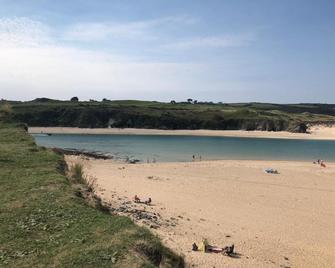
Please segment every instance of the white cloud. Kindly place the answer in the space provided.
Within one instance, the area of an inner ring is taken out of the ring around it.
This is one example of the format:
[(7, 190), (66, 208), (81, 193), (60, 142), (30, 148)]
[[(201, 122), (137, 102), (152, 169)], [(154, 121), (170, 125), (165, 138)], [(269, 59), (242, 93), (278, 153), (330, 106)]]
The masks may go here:
[(54, 98), (68, 98), (75, 95), (85, 99), (106, 97), (120, 99), (124, 98), (133, 99), (157, 99), (163, 96), (172, 96), (183, 89), (194, 88), (194, 78), (199, 77), (203, 69), (202, 65), (197, 64), (156, 62), (140, 62), (128, 56), (122, 56), (104, 52), (86, 50), (58, 43), (54, 40), (50, 39), (48, 27), (40, 23), (26, 19), (1, 19), (0, 34), (1, 47), (0, 52), (0, 97), (12, 99), (30, 99), (43, 96)]
[(196, 21), (194, 18), (186, 16), (177, 16), (173, 17), (165, 17), (156, 19), (139, 21), (121, 23), (109, 22), (91, 22), (79, 23), (69, 26), (62, 37), (66, 40), (79, 41), (98, 41), (105, 40), (110, 37), (137, 38), (155, 39), (152, 31), (156, 29), (157, 27), (168, 26), (172, 24), (192, 24)]
[[(39, 22), (24, 18), (15, 18), (11, 19), (0, 19), (0, 98), (25, 100), (40, 97), (67, 99), (73, 96), (77, 96), (82, 99), (96, 98), (101, 99), (105, 97), (113, 99), (151, 99), (156, 100), (183, 99), (202, 96), (208, 98), (210, 92), (217, 95), (224, 88), (235, 88), (231, 81), (223, 79), (224, 72), (232, 72), (233, 68), (226, 63), (226, 69), (217, 76), (217, 67), (205, 64), (155, 61), (146, 58), (140, 61), (128, 55), (123, 55), (95, 50), (89, 50), (69, 45), (53, 38), (53, 29)], [(186, 18), (167, 18), (120, 26), (114, 28), (115, 34), (126, 35), (130, 33), (137, 35), (142, 31), (146, 32), (161, 23), (182, 21), (186, 23), (193, 23)], [(218, 42), (222, 46), (237, 44), (238, 38), (219, 40), (215, 39), (198, 40), (198, 46), (215, 46)], [(96, 38), (101, 38), (98, 34)], [(186, 47), (185, 43), (182, 47)]]
[(250, 33), (246, 33), (244, 34), (235, 34), (231, 35), (217, 36), (197, 37), (165, 44), (162, 47), (170, 49), (181, 49), (202, 48), (219, 48), (234, 47), (238, 47), (248, 45), (255, 40), (255, 35)]
[(139, 42), (146, 40), (152, 41), (152, 47), (160, 49), (171, 49), (176, 50), (197, 49), (205, 48), (209, 49), (246, 46), (256, 40), (256, 35), (250, 32), (244, 33), (238, 33), (222, 35), (213, 35), (201, 37), (196, 36), (170, 42), (171, 38), (168, 36), (164, 35), (164, 27), (169, 27), (173, 25), (178, 28), (191, 24), (194, 24), (198, 21), (192, 17), (182, 16), (178, 17), (166, 17), (150, 20), (139, 21), (122, 23), (104, 22), (78, 23), (70, 26), (66, 29), (63, 35), (63, 39), (69, 41), (92, 42), (98, 42), (117, 38), (120, 40), (128, 39), (133, 39)]
[(55, 98), (68, 98), (73, 95), (77, 95), (82, 98), (100, 98), (104, 97), (120, 99), (124, 98), (131, 99), (153, 99), (178, 93), (180, 90), (194, 88), (194, 77), (199, 77), (203, 69), (202, 65), (155, 62), (134, 62), (127, 58), (115, 60), (112, 55), (62, 47), (18, 48), (0, 49), (0, 58), (2, 63), (0, 67), (0, 79), (1, 97), (19, 99), (30, 99), (43, 96)]
[(23, 46), (37, 46), (43, 44), (45, 45), (51, 43), (51, 39), (49, 35), (49, 28), (41, 23), (37, 21), (32, 20), (28, 18), (20, 17), (21, 18), (16, 17), (12, 18), (0, 18), (0, 47)]

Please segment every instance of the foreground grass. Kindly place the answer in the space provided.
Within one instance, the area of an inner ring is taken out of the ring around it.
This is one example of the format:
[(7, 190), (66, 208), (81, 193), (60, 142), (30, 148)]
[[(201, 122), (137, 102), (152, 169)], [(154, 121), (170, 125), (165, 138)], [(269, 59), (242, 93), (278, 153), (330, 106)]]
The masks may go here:
[(67, 179), (57, 169), (64, 157), (45, 149), (36, 146), (32, 138), (21, 127), (0, 123), (0, 187), (1, 191), (0, 200), (0, 267), (154, 267), (160, 265), (167, 267), (183, 267), (183, 260), (161, 244), (158, 238), (154, 236), (146, 229), (137, 226), (126, 217), (112, 216), (88, 206), (82, 198), (75, 196), (74, 191)]

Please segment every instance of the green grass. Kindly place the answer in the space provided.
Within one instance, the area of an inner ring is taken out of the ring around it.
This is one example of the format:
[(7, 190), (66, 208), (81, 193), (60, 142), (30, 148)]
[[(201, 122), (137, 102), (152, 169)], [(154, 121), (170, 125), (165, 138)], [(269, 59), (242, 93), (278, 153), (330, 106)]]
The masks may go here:
[(156, 267), (163, 258), (166, 267), (183, 267), (183, 260), (161, 244), (160, 240), (145, 228), (138, 227), (128, 218), (107, 214), (87, 205), (85, 200), (75, 195), (74, 190), (69, 181), (58, 170), (63, 160), (63, 156), (35, 145), (33, 139), (25, 132), (23, 128), (12, 124), (5, 124), (0, 122), (0, 187), (1, 191), (0, 200), (0, 267)]
[[(271, 130), (272, 131), (287, 130), (291, 131), (302, 123), (328, 123), (335, 122), (335, 105), (321, 104), (281, 104), (259, 103), (237, 103), (233, 104), (213, 103), (200, 103), (196, 104), (180, 103), (175, 104), (150, 101), (141, 101), (131, 100), (95, 102), (78, 102), (47, 100), (24, 102), (10, 102), (12, 109), (12, 116), (15, 120), (26, 123), (30, 126), (56, 126), (79, 127), (95, 127), (102, 128), (108, 126), (108, 122), (112, 119), (114, 127), (156, 128), (163, 129), (225, 129)], [(6, 105), (8, 102), (0, 102), (0, 105)]]

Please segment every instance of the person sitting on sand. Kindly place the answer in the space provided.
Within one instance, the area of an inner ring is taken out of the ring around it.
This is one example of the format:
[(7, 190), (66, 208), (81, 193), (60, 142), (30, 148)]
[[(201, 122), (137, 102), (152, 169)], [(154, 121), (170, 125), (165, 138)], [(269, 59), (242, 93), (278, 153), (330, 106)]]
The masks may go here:
[(276, 169), (268, 168), (270, 169), (266, 169), (265, 172), (271, 174), (279, 174), (279, 173)]
[(148, 205), (150, 205), (152, 201), (152, 200), (149, 196), (148, 200), (142, 201), (141, 200), (136, 194), (134, 197), (134, 202), (137, 203), (142, 203)]
[(195, 243), (192, 244), (192, 250), (195, 251), (209, 252), (216, 253), (222, 253), (227, 255), (230, 256), (234, 254), (234, 244), (230, 245), (232, 246), (227, 246), (223, 248), (218, 247), (209, 245), (206, 239), (204, 239), (200, 244), (199, 248), (198, 245)]
[(233, 246), (226, 246), (224, 249), (224, 253), (229, 256), (233, 255), (234, 253), (234, 244), (231, 245)]
[(149, 196), (148, 200), (144, 201), (144, 203), (148, 205), (151, 204), (152, 200)]
[(141, 203), (141, 202), (140, 198), (136, 195), (134, 197), (134, 202), (137, 203)]

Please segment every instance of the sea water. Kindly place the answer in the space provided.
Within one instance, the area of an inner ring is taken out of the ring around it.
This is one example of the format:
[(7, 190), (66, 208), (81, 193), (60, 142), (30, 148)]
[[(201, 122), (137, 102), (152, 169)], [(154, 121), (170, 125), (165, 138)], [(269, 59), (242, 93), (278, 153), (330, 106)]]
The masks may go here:
[(235, 159), (266, 160), (313, 160), (322, 159), (328, 161), (335, 161), (335, 141), (319, 140), (310, 140), (255, 138), (225, 137), (191, 136), (149, 135), (101, 135), (69, 134), (54, 134), (50, 136), (38, 135), (33, 135), (37, 144), (43, 146), (48, 147), (69, 148), (106, 153), (110, 154), (117, 158), (122, 159), (128, 158), (132, 159), (136, 159), (146, 162), (158, 161), (156, 162), (193, 161), (193, 155), (197, 161), (200, 157), (204, 160)]

